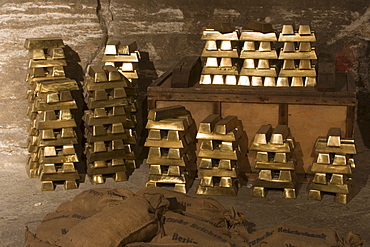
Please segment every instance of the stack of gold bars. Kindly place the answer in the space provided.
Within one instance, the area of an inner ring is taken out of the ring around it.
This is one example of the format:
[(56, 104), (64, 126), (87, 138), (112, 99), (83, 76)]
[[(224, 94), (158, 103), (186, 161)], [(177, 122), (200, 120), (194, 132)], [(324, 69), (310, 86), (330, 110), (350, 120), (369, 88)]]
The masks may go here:
[(355, 168), (355, 163), (353, 157), (356, 152), (355, 144), (353, 139), (347, 139), (341, 138), (341, 128), (331, 128), (328, 133), (326, 138), (324, 137), (319, 137), (316, 142), (315, 147), (315, 151), (317, 154), (316, 162), (313, 163), (311, 167), (311, 172), (315, 173), (310, 186), (308, 199), (321, 200), (322, 196), (321, 192), (334, 193), (336, 194), (335, 198), (335, 202), (344, 204), (348, 203), (355, 193), (354, 186), (352, 183), (352, 168)]
[(254, 139), (250, 148), (251, 151), (257, 151), (255, 163), (255, 168), (259, 170), (258, 177), (255, 182), (252, 195), (255, 197), (264, 197), (268, 194), (266, 188), (273, 189), (283, 189), (283, 198), (296, 198), (296, 191), (295, 191), (297, 180), (295, 169), (296, 164), (294, 154), (294, 141), (290, 134), (289, 128), (285, 125), (277, 125), (275, 129), (273, 130), (271, 125), (262, 125), (254, 136)]
[[(303, 24), (299, 25), (298, 33), (294, 29), (294, 24), (285, 24), (282, 28), (282, 32), (280, 33), (278, 41), (285, 43), (279, 54), (279, 59), (283, 61), (283, 65), (279, 73), (279, 76), (277, 82), (277, 86), (286, 87), (290, 86), (294, 87), (296, 86), (300, 87), (305, 86), (316, 86), (316, 70), (310, 61), (317, 59), (315, 49), (311, 46), (311, 42), (315, 42), (316, 38), (315, 33), (311, 29), (309, 24)], [(298, 67), (296, 64), (297, 61)]]
[(74, 189), (78, 187), (77, 183), (80, 178), (76, 168), (76, 164), (79, 160), (75, 150), (75, 145), (78, 141), (75, 129), (76, 123), (70, 109), (77, 109), (76, 101), (73, 99), (71, 91), (79, 90), (77, 82), (65, 77), (64, 66), (67, 65), (64, 54), (64, 44), (62, 39), (56, 38), (33, 38), (26, 39), (25, 46), (29, 51), (31, 58), (29, 62), (27, 79), (28, 85), (27, 97), (29, 101), (28, 114), (30, 118), (28, 148), (30, 154), (27, 165), (27, 169), (29, 176), (33, 178), (40, 177), (42, 184), (41, 190), (54, 190), (57, 183), (64, 183), (64, 189)]
[(137, 79), (138, 79), (138, 74), (137, 70), (138, 64), (140, 58), (140, 54), (137, 49), (137, 45), (136, 41), (128, 41), (124, 42), (116, 41), (109, 41), (106, 46), (104, 54), (102, 60), (106, 65), (110, 65), (118, 69), (121, 74), (131, 81)]
[(136, 166), (136, 158), (133, 150), (133, 146), (136, 142), (135, 132), (131, 130), (136, 127), (136, 116), (132, 113), (136, 96), (136, 88), (131, 86), (131, 82), (122, 75), (117, 69), (110, 65), (101, 67), (97, 66), (91, 66), (84, 80), (84, 95), (85, 101), (89, 109), (85, 111), (83, 118), (85, 125), (85, 136), (87, 140), (85, 147), (85, 152), (87, 160), (87, 173), (90, 178), (92, 184), (99, 184), (104, 183), (106, 177), (112, 177), (117, 182), (127, 180), (128, 172), (133, 170)]
[(243, 128), (241, 121), (235, 116), (228, 116), (222, 119), (216, 114), (212, 114), (201, 122), (198, 130), (197, 139), (201, 140), (200, 149), (198, 155), (200, 159), (198, 173), (201, 178), (196, 194), (219, 195), (229, 195), (236, 196), (241, 183), (240, 179), (245, 179), (244, 175), (250, 169), (247, 155), (248, 147), (248, 140)]
[(199, 84), (236, 85), (239, 72), (239, 34), (239, 30), (233, 30), (228, 24), (218, 24), (214, 23), (214, 28), (204, 30), (201, 39), (206, 40), (206, 44), (201, 56), (206, 58), (206, 62), (202, 70)]
[(277, 73), (276, 68), (270, 64), (270, 60), (279, 58), (278, 57), (275, 49), (271, 46), (273, 42), (277, 41), (277, 36), (273, 29), (271, 24), (254, 22), (249, 22), (247, 26), (247, 30), (241, 32), (240, 40), (244, 42), (243, 47), (240, 54), (240, 58), (244, 60), (240, 73), (238, 85), (249, 86), (276, 86), (276, 81)]
[(149, 177), (145, 187), (156, 187), (163, 184), (170, 185), (174, 185), (174, 190), (179, 192), (186, 193), (194, 181), (196, 173), (196, 159), (195, 146), (196, 126), (189, 111), (182, 106), (172, 106), (150, 110), (148, 114), (148, 121), (146, 127), (149, 131), (148, 136), (144, 145), (150, 149), (146, 163), (150, 164)]

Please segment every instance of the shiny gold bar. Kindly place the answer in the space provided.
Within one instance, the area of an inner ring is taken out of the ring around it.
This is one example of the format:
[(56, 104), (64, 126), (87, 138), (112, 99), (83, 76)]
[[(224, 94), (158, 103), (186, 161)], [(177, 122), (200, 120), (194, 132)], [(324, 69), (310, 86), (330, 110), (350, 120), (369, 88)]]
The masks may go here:
[(107, 82), (108, 80), (106, 72), (100, 67), (98, 66), (90, 66), (89, 68), (88, 75), (93, 78), (94, 78), (94, 82)]
[(293, 77), (291, 82), (291, 86), (294, 87), (302, 87), (304, 86), (302, 77)]
[(95, 153), (90, 149), (92, 148), (87, 148), (85, 152), (89, 163), (100, 160), (107, 160), (119, 158), (128, 159), (135, 159), (135, 152), (127, 153), (127, 151), (123, 149), (104, 152)]
[(208, 158), (223, 159), (238, 160), (239, 155), (240, 157), (240, 152), (239, 150), (231, 151), (225, 152), (227, 151), (213, 150), (200, 150), (198, 154), (198, 157), (203, 158)]
[(176, 105), (172, 106), (154, 109), (149, 110), (148, 115), (148, 119), (154, 121), (158, 121), (170, 118), (173, 118), (185, 115), (188, 115), (189, 113), (185, 108), (184, 106), (179, 105)]
[(255, 168), (258, 169), (262, 169), (283, 170), (289, 170), (293, 171), (297, 168), (296, 167), (295, 161), (291, 160), (284, 163), (280, 162), (271, 162), (259, 161), (255, 163)]
[(296, 182), (294, 181), (288, 181), (270, 180), (262, 180), (256, 179), (254, 186), (256, 187), (273, 188), (277, 189), (292, 188), (294, 189), (296, 185)]
[(118, 54), (118, 47), (120, 44), (120, 42), (118, 41), (109, 41), (106, 46), (105, 49), (104, 54), (107, 55), (114, 55)]
[(199, 186), (197, 189), (196, 195), (197, 194), (201, 195), (220, 196), (237, 196), (237, 194), (238, 190), (237, 185), (233, 184), (233, 187), (218, 187), (220, 186), (214, 187), (205, 187)]
[(133, 52), (127, 55), (108, 55), (104, 54), (102, 58), (102, 62), (135, 62), (135, 63), (139, 62), (139, 58), (140, 56), (138, 52)]
[(298, 69), (303, 70), (311, 70), (312, 68), (311, 61), (307, 59), (300, 59)]
[(237, 85), (237, 79), (236, 77), (238, 76), (232, 75), (226, 75), (225, 78), (225, 85)]
[(93, 152), (95, 153), (102, 152), (106, 152), (107, 150), (107, 148), (104, 142), (105, 141), (96, 141), (98, 142), (94, 142), (93, 145)]
[(347, 181), (348, 179), (349, 181), (349, 177), (347, 175), (341, 174), (332, 174), (332, 175), (329, 182), (330, 185), (344, 185)]
[[(207, 133), (208, 134), (213, 133), (214, 128), (216, 125), (221, 119), (219, 115), (217, 114), (211, 114), (202, 121), (199, 125), (198, 133)], [(197, 136), (198, 139), (202, 139), (198, 137), (199, 134)]]
[(183, 174), (180, 175), (182, 176), (178, 176), (160, 175), (154, 175), (150, 174), (148, 180), (148, 182), (161, 183), (179, 183), (186, 184), (189, 179), (187, 175)]
[(67, 144), (62, 146), (62, 151), (63, 155), (71, 155), (76, 154), (76, 152), (74, 148), (74, 145), (72, 144)]
[(62, 102), (48, 103), (42, 100), (39, 100), (37, 99), (34, 104), (35, 108), (35, 111), (48, 111), (52, 110), (69, 109), (77, 109), (77, 105), (75, 101), (66, 101)]
[(189, 128), (188, 122), (186, 119), (182, 119), (179, 118), (175, 119), (165, 119), (157, 121), (154, 121), (149, 119), (146, 125), (146, 128), (149, 129), (156, 129), (171, 130), (175, 130), (184, 131)]
[(328, 137), (327, 146), (334, 147), (340, 147), (341, 145), (341, 129), (339, 128), (330, 128), (328, 132), (327, 137)]
[(331, 173), (344, 174), (348, 174), (348, 175), (352, 174), (352, 171), (350, 166), (339, 166), (323, 164), (313, 163), (311, 167), (311, 172), (318, 173)]
[(43, 164), (44, 163), (53, 163), (51, 164), (60, 163), (66, 163), (77, 162), (79, 161), (77, 155), (75, 154), (71, 155), (67, 155), (57, 154), (57, 156), (46, 156), (45, 157), (44, 152), (41, 148), (39, 152), (40, 154), (40, 160), (39, 162)]
[(269, 60), (267, 59), (258, 59), (258, 62), (257, 69), (270, 69), (270, 67)]
[[(263, 77), (276, 77), (277, 75), (276, 69), (275, 67), (271, 67), (271, 68), (264, 69), (254, 68), (242, 68), (240, 71), (240, 75), (242, 76), (246, 76)], [(262, 78), (259, 78), (259, 82), (260, 81), (258, 84), (262, 86)], [(253, 78), (252, 79), (253, 81)]]
[(295, 33), (294, 30), (294, 24), (283, 24), (281, 34), (284, 35), (293, 35)]
[(151, 140), (147, 139), (144, 145), (146, 147), (154, 147), (171, 148), (183, 148), (187, 146), (188, 144), (185, 140), (185, 138), (181, 139), (183, 140), (175, 141), (170, 141), (165, 139), (159, 140)]
[(255, 51), (256, 49), (256, 45), (255, 41), (244, 41), (243, 47), (242, 51)]
[[(281, 51), (280, 50), (280, 54), (281, 52), (288, 53), (294, 53), (296, 51), (295, 44), (294, 42), (285, 42), (283, 47)], [(283, 59), (281, 58), (279, 57), (279, 59)]]
[(113, 90), (113, 94), (112, 94), (114, 99), (122, 98), (126, 98), (128, 95), (127, 96), (126, 92), (124, 88), (114, 88)]
[(288, 77), (281, 77), (279, 76), (277, 80), (276, 86), (279, 87), (289, 87), (290, 85), (289, 86), (289, 81)]
[(214, 131), (212, 131), (216, 134), (221, 134), (225, 135), (226, 134), (240, 125), (241, 125), (241, 123), (236, 116), (233, 116), (229, 115), (219, 121), (215, 124)]
[(302, 52), (308, 52), (312, 51), (311, 43), (309, 42), (300, 42), (299, 45), (299, 51)]
[(56, 172), (58, 173), (48, 174), (41, 172), (40, 176), (40, 180), (43, 181), (57, 181), (74, 180), (79, 180), (79, 174), (76, 172), (69, 173), (65, 173), (61, 171)]
[(333, 160), (332, 165), (340, 165), (344, 166), (347, 165), (347, 156), (345, 155), (335, 154)]
[(56, 48), (60, 47), (60, 48), (64, 47), (64, 44), (62, 39), (60, 38), (27, 38), (25, 42), (24, 47), (28, 50), (39, 49)]
[(258, 174), (258, 179), (262, 180), (266, 180), (271, 181), (273, 178), (273, 171), (271, 170), (260, 170)]
[(230, 32), (222, 33), (216, 30), (212, 29), (207, 29), (202, 32), (202, 34), (201, 39), (204, 40), (232, 40), (236, 41), (239, 40), (238, 30), (237, 32), (237, 30)]
[(257, 51), (242, 50), (240, 54), (240, 58), (247, 59), (278, 59), (278, 58), (276, 50), (267, 51), (263, 51), (255, 50)]
[[(105, 175), (109, 174), (113, 175), (113, 174), (122, 172), (126, 173), (127, 171), (127, 170), (126, 166), (122, 165), (111, 166), (101, 167), (96, 167), (90, 164), (87, 167), (87, 173), (89, 176), (98, 175)], [(126, 180), (128, 179), (124, 180), (122, 181), (128, 181)]]
[(305, 80), (305, 86), (308, 87), (312, 86), (316, 86), (316, 77), (306, 77)]
[(39, 68), (52, 67), (63, 66), (67, 66), (67, 65), (66, 61), (62, 59), (58, 59), (54, 60), (53, 59), (37, 60), (31, 59), (30, 58), (28, 67), (31, 68)]
[(327, 153), (346, 154), (356, 154), (356, 149), (355, 144), (352, 139), (345, 140), (347, 139), (342, 139), (341, 142), (340, 147), (331, 146), (327, 146), (327, 139), (325, 138), (319, 138), (316, 140), (315, 147), (315, 152), (322, 153)]
[(45, 121), (38, 119), (36, 121), (36, 129), (40, 130), (49, 129), (55, 129), (73, 127), (77, 127), (76, 123), (74, 119), (60, 120), (51, 120)]
[(46, 75), (45, 69), (43, 68), (28, 68), (28, 71), (27, 69), (30, 78), (45, 77)]
[(312, 181), (312, 183), (323, 184), (327, 184), (328, 182), (327, 174), (325, 173), (315, 173), (314, 177)]
[(233, 66), (232, 59), (230, 58), (221, 58), (220, 62), (219, 67), (221, 67), (225, 68), (226, 66), (226, 68), (231, 67)]
[(261, 126), (256, 133), (253, 140), (253, 143), (258, 144), (267, 144), (269, 141), (271, 137), (272, 131), (272, 126), (268, 124), (269, 125), (261, 125)]
[(299, 24), (298, 34), (301, 35), (305, 35), (303, 36), (310, 35), (311, 35), (312, 31), (311, 33), (310, 25), (306, 24), (301, 24), (300, 26)]
[(251, 31), (244, 31), (242, 32), (241, 33), (240, 40), (249, 41), (259, 41), (272, 42), (277, 41), (277, 37), (275, 33), (274, 32), (266, 33), (257, 32)]
[(46, 54), (45, 54), (43, 49), (34, 49), (30, 51), (31, 59), (38, 60), (45, 60), (46, 58)]
[(166, 166), (172, 166), (170, 165), (179, 166), (183, 166), (196, 168), (195, 165), (195, 161), (196, 159), (195, 154), (194, 152), (192, 156), (188, 153), (186, 153), (179, 159), (170, 159), (166, 156), (158, 156), (148, 155), (148, 157), (146, 161), (147, 164), (156, 164)]
[(108, 81), (121, 81), (123, 77), (122, 76), (120, 72), (114, 67), (110, 65), (106, 65), (108, 66), (103, 66), (103, 70), (106, 72), (106, 76), (108, 76)]
[(84, 81), (84, 85), (87, 91), (93, 91), (103, 89), (125, 88), (132, 84), (124, 77), (123, 76), (121, 81), (114, 81), (103, 83), (95, 82), (93, 77), (89, 76), (86, 76)]
[(65, 56), (63, 48), (59, 47), (54, 47), (56, 48), (49, 48), (47, 52), (48, 54), (51, 58), (52, 59), (65, 59)]
[(350, 192), (349, 185), (347, 184), (341, 185), (337, 185), (325, 184), (327, 185), (312, 183), (310, 185), (310, 190), (316, 190), (324, 192), (337, 193), (347, 194)]
[(127, 98), (110, 99), (104, 100), (98, 100), (98, 101), (91, 97), (89, 97), (86, 101), (86, 103), (89, 109), (101, 108), (117, 106), (127, 106), (129, 103), (127, 99)]
[(259, 49), (258, 50), (263, 52), (267, 52), (271, 51), (271, 42), (265, 41), (260, 41), (259, 45)]
[(221, 50), (228, 51), (233, 49), (232, 44), (230, 40), (221, 40), (220, 49)]
[(250, 82), (249, 76), (241, 76), (243, 75), (239, 76), (238, 85), (245, 86), (249, 86), (251, 85)]
[(285, 141), (288, 137), (289, 133), (289, 129), (288, 126), (284, 125), (277, 125), (273, 131), (270, 138), (269, 143), (273, 144), (282, 145), (283, 145)]
[(204, 177), (210, 177), (214, 176), (225, 177), (237, 178), (238, 177), (238, 173), (236, 169), (234, 168), (232, 168), (231, 170), (221, 169), (217, 168), (219, 167), (214, 167), (210, 169), (199, 169), (198, 171), (198, 175)]
[[(93, 114), (89, 113), (85, 114), (83, 117), (83, 121), (84, 120), (86, 125), (90, 126), (99, 125), (109, 124), (118, 123), (120, 122), (125, 124), (128, 120), (126, 116), (124, 115), (114, 116), (98, 117), (94, 117)], [(74, 127), (73, 125), (72, 127)]]
[[(239, 73), (239, 69), (237, 65), (238, 64), (236, 64), (231, 67), (208, 67), (204, 66), (202, 70), (201, 74), (210, 74), (215, 76), (226, 75), (238, 75)], [(215, 78), (213, 78), (212, 82), (213, 82), (214, 85)]]
[(220, 50), (222, 49), (214, 50), (208, 50), (205, 48), (204, 48), (201, 54), (201, 57), (210, 57), (227, 58), (239, 58), (239, 49), (235, 48), (234, 48), (230, 50)]
[(317, 69), (313, 68), (309, 70), (304, 69), (306, 70), (301, 70), (297, 68), (295, 69), (281, 69), (279, 74), (279, 78), (280, 76), (283, 77), (316, 77), (316, 70)]
[(284, 59), (282, 70), (294, 70), (296, 68), (295, 63), (293, 59), (286, 59), (285, 61)]
[(218, 50), (216, 42), (216, 40), (207, 40), (206, 42), (205, 49), (207, 50), (211, 50), (213, 51)]
[(288, 35), (279, 35), (278, 42), (316, 42), (316, 37), (314, 32), (310, 32), (312, 33), (310, 35), (306, 35), (302, 36), (298, 34), (300, 33), (296, 33)]
[(134, 52), (138, 49), (136, 41), (125, 41), (118, 45), (118, 54), (121, 55), (129, 55)]
[(212, 76), (210, 75), (206, 75), (202, 74), (200, 78), (199, 84), (203, 84), (208, 85), (212, 84)]

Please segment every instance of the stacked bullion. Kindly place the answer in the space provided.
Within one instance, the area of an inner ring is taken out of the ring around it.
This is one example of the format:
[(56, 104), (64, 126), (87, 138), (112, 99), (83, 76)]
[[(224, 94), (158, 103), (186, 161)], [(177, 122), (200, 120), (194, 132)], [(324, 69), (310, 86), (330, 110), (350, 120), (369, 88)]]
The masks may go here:
[(206, 44), (201, 56), (206, 58), (206, 62), (202, 70), (199, 84), (237, 85), (237, 79), (239, 72), (239, 33), (237, 30), (233, 30), (229, 25), (218, 25), (213, 29), (207, 29), (203, 31), (201, 40), (206, 40)]
[(243, 65), (239, 77), (238, 85), (249, 86), (276, 86), (276, 81), (277, 73), (275, 67), (271, 66), (270, 61), (272, 59), (277, 59), (278, 57), (275, 49), (271, 48), (271, 43), (277, 41), (277, 36), (273, 29), (271, 24), (255, 22), (249, 22), (247, 26), (247, 30), (241, 32), (240, 40), (244, 42), (243, 47), (240, 54), (240, 58), (244, 59)]
[(31, 56), (27, 77), (28, 87), (27, 97), (29, 101), (28, 114), (30, 118), (28, 150), (31, 153), (28, 160), (27, 169), (30, 177), (39, 177), (42, 182), (41, 190), (55, 190), (55, 183), (64, 183), (64, 189), (73, 189), (77, 188), (77, 182), (79, 179), (79, 175), (74, 164), (79, 161), (75, 149), (74, 145), (78, 143), (77, 136), (75, 131), (76, 123), (70, 110), (78, 108), (74, 99), (73, 99), (71, 91), (79, 90), (77, 82), (65, 77), (64, 68), (67, 64), (65, 58), (63, 49), (64, 45), (62, 39), (53, 38), (49, 39), (38, 38), (26, 39), (25, 46), (29, 51)]
[(277, 189), (283, 189), (283, 198), (296, 198), (295, 190), (297, 179), (295, 169), (295, 163), (293, 150), (294, 148), (294, 141), (290, 134), (289, 128), (285, 125), (277, 125), (275, 129), (272, 129), (271, 125), (262, 125), (254, 136), (254, 139), (250, 148), (251, 151), (257, 151), (256, 158), (255, 168), (259, 170), (258, 177), (255, 182), (253, 192), (253, 197), (265, 197), (267, 193), (266, 188)]
[(89, 110), (86, 110), (83, 119), (85, 123), (85, 136), (87, 140), (85, 148), (85, 152), (87, 159), (87, 173), (90, 178), (92, 184), (99, 184), (104, 183), (106, 177), (113, 177), (116, 182), (127, 180), (128, 170), (132, 171), (136, 167), (135, 158), (132, 145), (136, 144), (136, 138), (135, 134), (131, 129), (135, 126), (136, 122), (130, 110), (133, 95), (136, 94), (135, 88), (131, 87), (131, 82), (119, 73), (117, 69), (112, 66), (108, 65), (103, 67), (93, 66), (89, 68), (89, 72), (84, 81), (84, 95), (85, 101)]
[[(307, 86), (316, 86), (316, 70), (310, 61), (317, 59), (315, 49), (311, 46), (311, 42), (316, 42), (315, 32), (311, 31), (310, 25), (304, 24), (299, 25), (299, 31), (295, 32), (293, 24), (287, 24), (282, 26), (282, 31), (279, 36), (278, 42), (284, 42), (284, 45), (279, 54), (279, 59), (284, 60), (282, 68), (281, 68), (277, 82), (277, 86), (287, 87), (288, 86)], [(296, 62), (298, 63), (298, 67), (296, 66)]]
[(179, 192), (186, 193), (193, 182), (196, 174), (196, 160), (195, 145), (196, 127), (191, 115), (183, 106), (169, 106), (171, 107), (160, 108), (148, 111), (148, 121), (146, 127), (149, 131), (145, 144), (146, 147), (149, 147), (149, 153), (146, 163), (150, 164), (149, 177), (146, 187), (156, 187), (161, 184), (167, 184), (174, 185), (174, 190)]
[(355, 144), (353, 139), (341, 139), (341, 132), (340, 128), (331, 128), (328, 133), (327, 138), (319, 137), (316, 142), (315, 147), (315, 151), (318, 155), (316, 160), (311, 167), (311, 172), (315, 173), (314, 177), (310, 185), (310, 189), (308, 199), (321, 200), (321, 192), (336, 193), (335, 202), (346, 204), (354, 195), (354, 193), (351, 175), (352, 175), (352, 168), (355, 168), (353, 156), (356, 152)]
[(240, 173), (244, 173), (248, 171), (249, 165), (247, 154), (247, 150), (248, 140), (246, 134), (243, 130), (241, 121), (235, 116), (228, 116), (222, 119), (216, 114), (212, 114), (201, 122), (198, 130), (197, 139), (202, 140), (198, 156), (200, 159), (198, 174), (201, 178), (199, 186), (197, 190), (197, 194), (217, 195), (231, 195), (236, 196), (241, 183), (240, 178), (244, 176)]

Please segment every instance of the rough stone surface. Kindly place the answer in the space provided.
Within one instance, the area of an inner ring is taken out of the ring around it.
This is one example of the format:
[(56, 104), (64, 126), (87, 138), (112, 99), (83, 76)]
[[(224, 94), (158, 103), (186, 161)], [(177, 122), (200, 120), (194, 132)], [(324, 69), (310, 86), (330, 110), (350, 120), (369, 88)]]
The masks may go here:
[[(0, 185), (1, 190), (0, 246), (20, 246), (23, 242), (23, 235), (26, 224), (33, 229), (39, 224), (46, 213), (55, 209), (58, 204), (71, 198), (82, 190), (92, 187), (87, 183), (82, 184), (79, 190), (65, 191), (60, 188), (53, 192), (39, 192), (39, 181), (28, 179), (24, 168), (27, 154), (26, 145), (28, 120), (25, 114), (27, 106), (25, 97), (26, 87), (25, 80), (28, 57), (23, 45), (26, 38), (41, 37), (62, 37), (71, 58), (68, 76), (80, 80), (84, 70), (91, 64), (98, 64), (101, 58), (104, 45), (110, 39), (118, 40), (133, 39), (137, 41), (139, 49), (146, 54), (156, 69), (156, 73), (148, 71), (148, 77), (155, 78), (176, 64), (185, 55), (200, 55), (205, 42), (200, 39), (202, 30), (212, 21), (227, 22), (236, 27), (244, 27), (248, 21), (265, 21), (273, 24), (274, 29), (280, 31), (282, 22), (292, 20), (298, 24), (303, 21), (309, 20), (318, 37), (316, 48), (319, 59), (335, 59), (337, 70), (355, 72), (357, 88), (359, 92), (358, 126), (356, 139), (362, 146), (356, 158), (358, 167), (355, 173), (363, 188), (360, 193), (350, 204), (345, 206), (334, 204), (330, 196), (325, 197), (322, 202), (306, 201), (306, 191), (301, 192), (298, 200), (281, 200), (277, 194), (267, 199), (250, 198), (250, 190), (244, 187), (236, 198), (221, 199), (228, 206), (234, 206), (247, 215), (248, 219), (260, 229), (272, 226), (280, 222), (317, 227), (334, 227), (343, 234), (351, 230), (359, 233), (370, 243), (368, 232), (370, 217), (367, 207), (369, 200), (369, 186), (367, 182), (369, 175), (369, 134), (367, 130), (370, 117), (368, 91), (370, 87), (369, 75), (370, 7), (368, 1), (360, 0), (327, 1), (309, 0), (298, 1), (294, 0), (253, 0), (249, 1), (223, 0), (206, 1), (200, 0), (134, 0), (107, 0), (49, 1), (5, 0), (0, 3), (0, 71), (2, 78), (0, 85)], [(142, 166), (127, 182), (116, 184), (108, 182), (105, 186), (122, 186), (135, 190), (145, 185), (146, 167)]]

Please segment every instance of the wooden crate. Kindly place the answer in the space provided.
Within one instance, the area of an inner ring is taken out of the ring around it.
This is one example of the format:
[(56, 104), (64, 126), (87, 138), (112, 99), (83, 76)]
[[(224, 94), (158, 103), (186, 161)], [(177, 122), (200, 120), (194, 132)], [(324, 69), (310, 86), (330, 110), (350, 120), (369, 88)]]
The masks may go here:
[[(314, 88), (282, 88), (278, 88), (213, 85), (196, 85), (186, 88), (171, 88), (171, 70), (163, 75), (149, 86), (147, 94), (148, 108), (151, 109), (179, 104), (185, 106), (192, 114), (198, 126), (201, 121), (211, 113), (219, 114), (223, 117), (230, 115), (235, 115), (241, 120), (250, 142), (258, 129), (263, 124), (270, 124), (274, 127), (278, 124), (288, 125), (297, 143), (298, 161), (297, 170), (298, 174), (307, 174), (314, 158), (312, 152), (315, 141), (319, 136), (325, 136), (330, 127), (340, 127), (346, 137), (353, 137), (354, 131), (356, 104), (356, 94), (354, 89), (347, 83), (341, 90), (321, 92)], [(252, 168), (254, 163), (254, 154), (250, 151), (249, 156)], [(347, 75), (341, 75), (340, 79), (352, 82)]]

